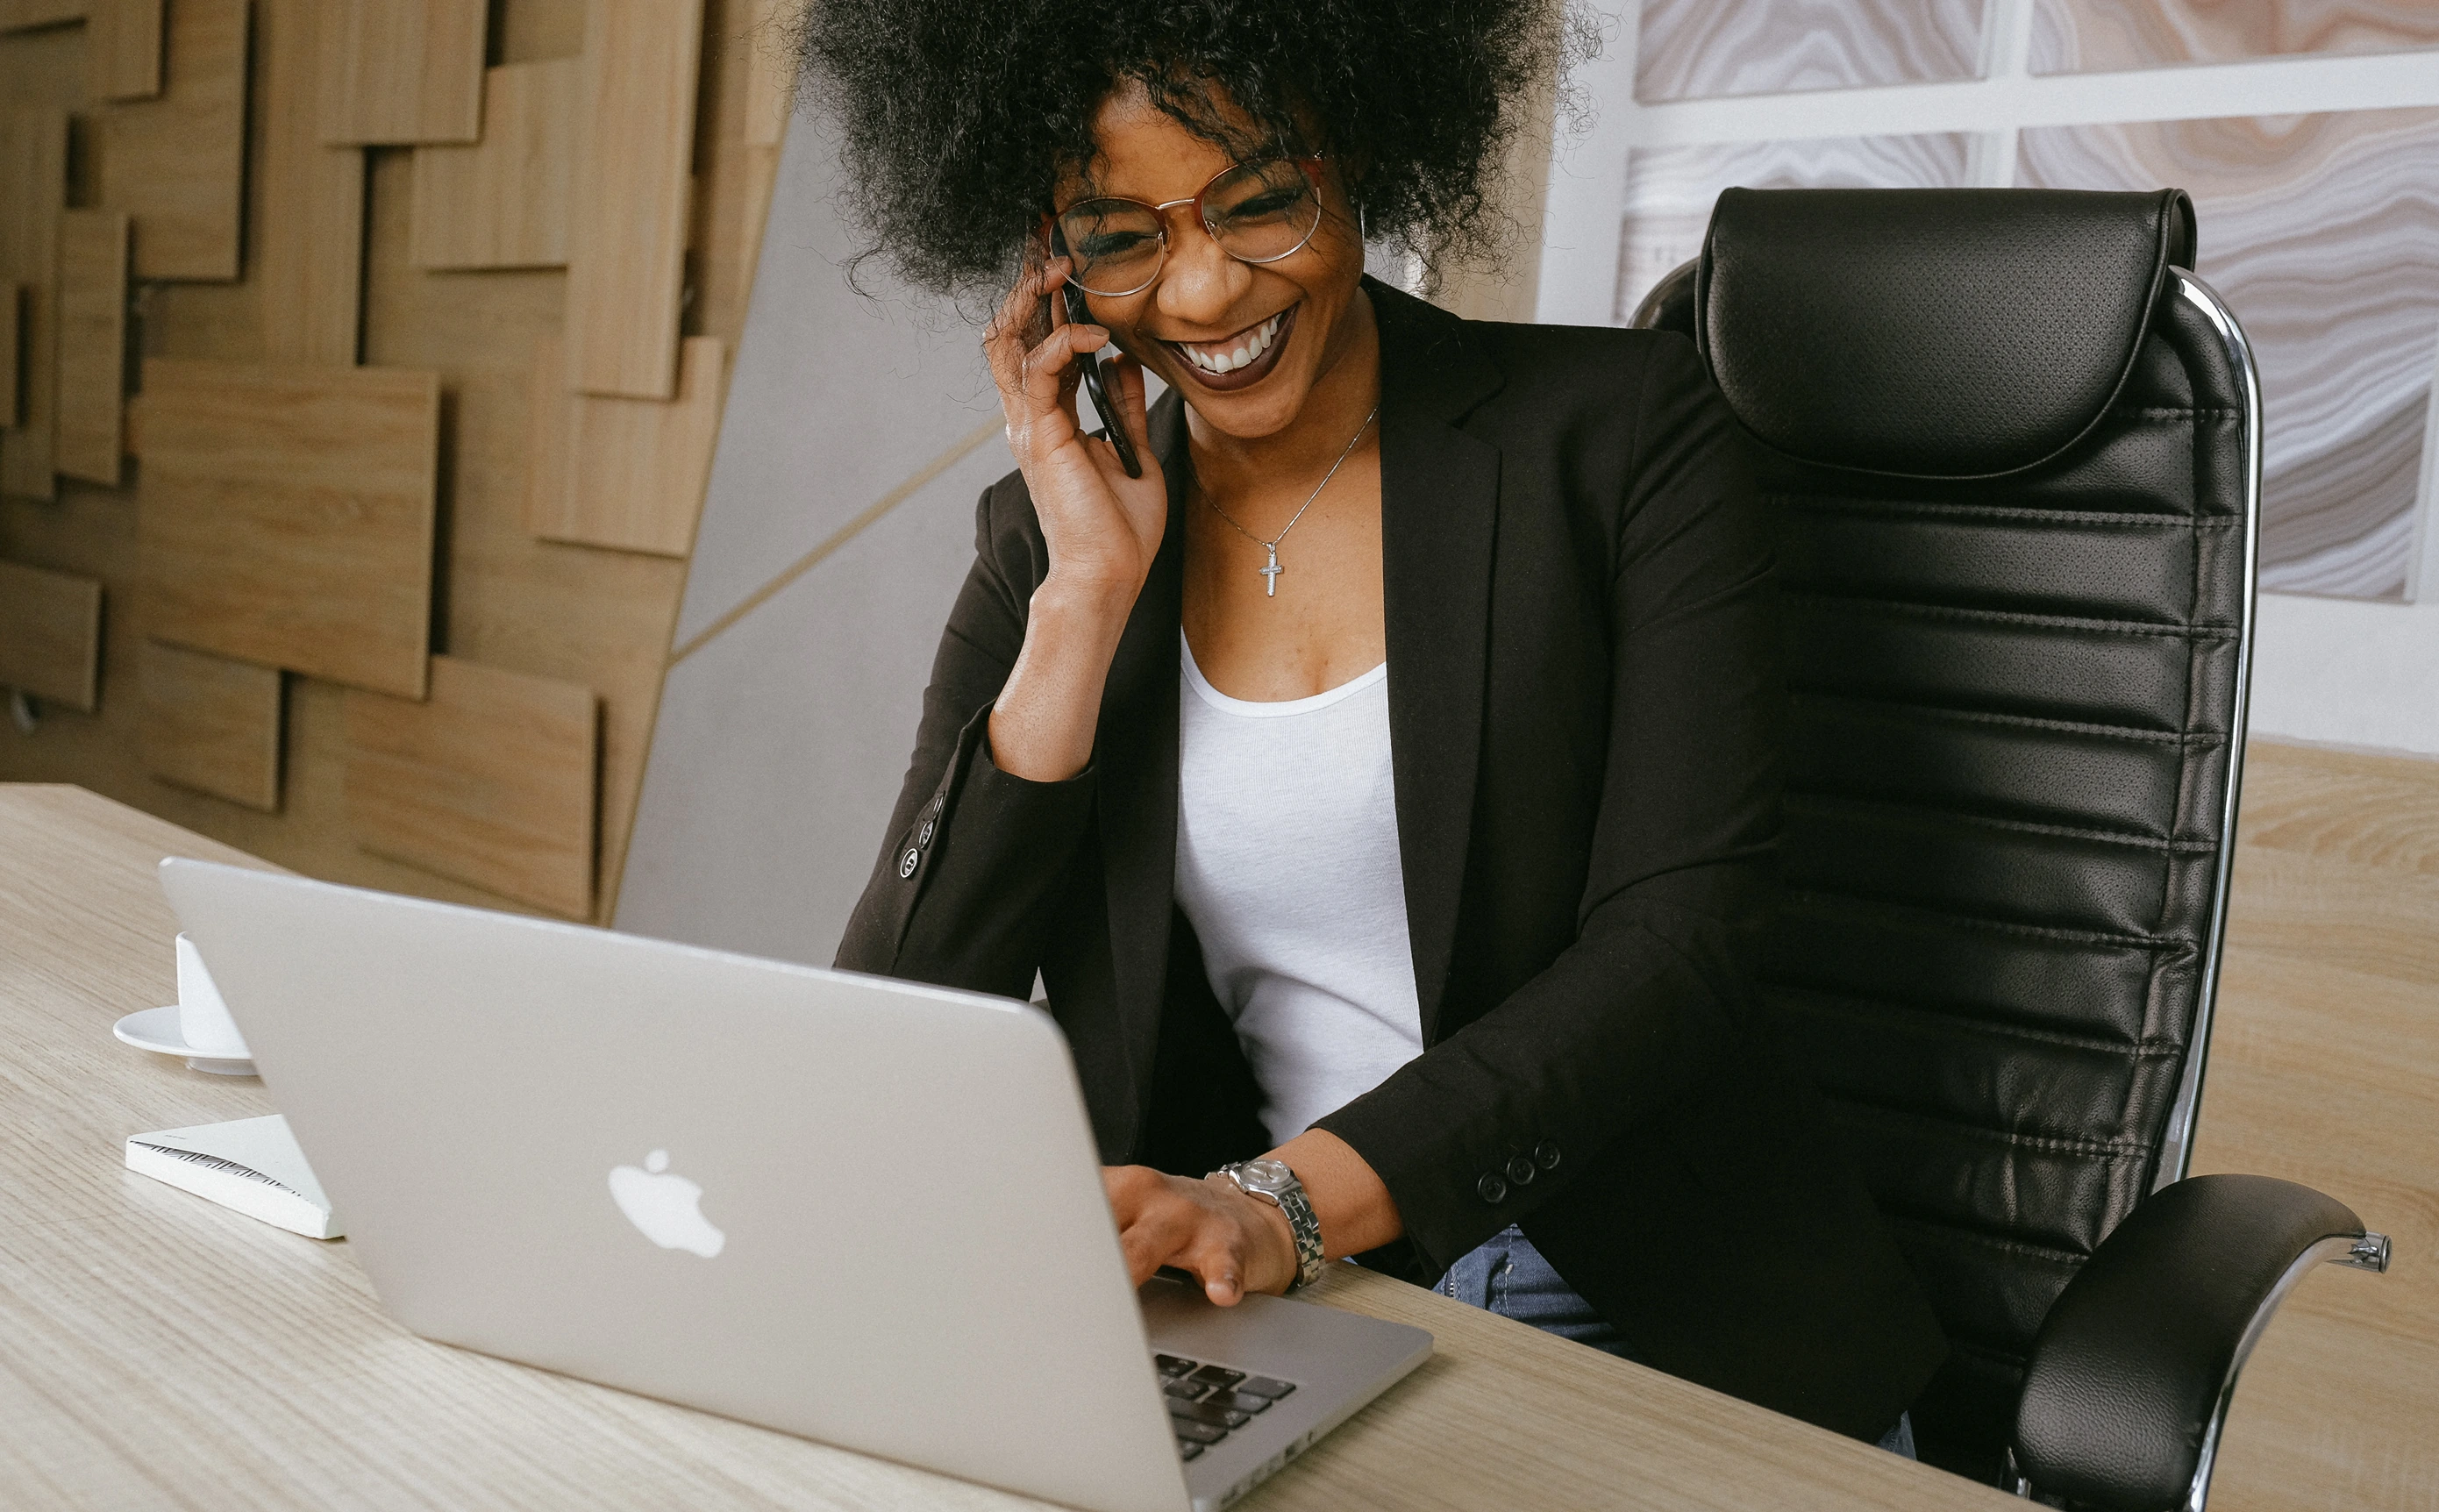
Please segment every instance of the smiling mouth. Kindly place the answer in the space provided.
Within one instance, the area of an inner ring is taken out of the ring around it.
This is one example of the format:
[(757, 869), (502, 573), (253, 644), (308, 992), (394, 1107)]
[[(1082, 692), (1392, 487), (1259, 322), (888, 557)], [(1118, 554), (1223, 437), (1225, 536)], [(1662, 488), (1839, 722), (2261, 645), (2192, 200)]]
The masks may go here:
[(1299, 302), (1243, 330), (1218, 341), (1194, 343), (1165, 340), (1164, 344), (1181, 359), (1181, 365), (1204, 387), (1230, 391), (1260, 381), (1274, 367), (1301, 307)]

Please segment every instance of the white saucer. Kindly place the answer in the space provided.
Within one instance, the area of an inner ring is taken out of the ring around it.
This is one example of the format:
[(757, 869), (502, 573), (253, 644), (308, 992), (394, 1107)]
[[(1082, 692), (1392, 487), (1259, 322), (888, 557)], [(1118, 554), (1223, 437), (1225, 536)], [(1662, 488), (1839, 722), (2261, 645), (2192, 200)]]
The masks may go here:
[(199, 1054), (190, 1048), (183, 1039), (179, 1007), (173, 1005), (141, 1011), (123, 1017), (114, 1026), (114, 1036), (124, 1043), (151, 1052), (187, 1058), (189, 1069), (223, 1076), (253, 1076), (258, 1073), (251, 1058), (228, 1058)]

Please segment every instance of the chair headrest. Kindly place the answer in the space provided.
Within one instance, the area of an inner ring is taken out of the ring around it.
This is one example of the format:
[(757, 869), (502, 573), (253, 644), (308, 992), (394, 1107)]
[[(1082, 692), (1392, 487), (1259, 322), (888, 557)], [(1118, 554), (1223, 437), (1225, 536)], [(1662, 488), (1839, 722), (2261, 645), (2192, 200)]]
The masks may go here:
[(1698, 271), (1697, 339), (1731, 408), (1762, 443), (1802, 461), (1915, 477), (1987, 477), (2021, 471), (2063, 452), (2097, 423), (2127, 378), (2170, 266), (2192, 267), (2195, 250), (2194, 210), (2182, 190), (2127, 193), (2022, 189), (1727, 189), (1717, 203)]

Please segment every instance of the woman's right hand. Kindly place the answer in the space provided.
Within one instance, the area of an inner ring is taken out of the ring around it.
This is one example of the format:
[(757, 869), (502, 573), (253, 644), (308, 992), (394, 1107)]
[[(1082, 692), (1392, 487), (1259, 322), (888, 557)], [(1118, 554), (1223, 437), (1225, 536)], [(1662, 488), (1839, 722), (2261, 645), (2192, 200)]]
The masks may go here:
[(1143, 372), (1124, 357), (1105, 366), (1119, 424), (1126, 427), (1145, 471), (1141, 478), (1128, 478), (1112, 443), (1083, 435), (1075, 409), (1079, 355), (1110, 344), (1105, 329), (1058, 321), (1037, 341), (1039, 311), (1065, 281), (1067, 262), (1058, 258), (1019, 280), (984, 341), (1006, 412), (1008, 441), (1023, 471), (1048, 551), (1048, 570), (1029, 600), (1024, 644), (992, 709), (988, 725), (991, 759), (1002, 771), (1031, 781), (1059, 782), (1079, 774), (1093, 758), (1101, 699), (1112, 658), (1160, 544), (1166, 525), (1166, 485), (1146, 434)]
[[(1079, 596), (1117, 605), (1121, 619), (1148, 576), (1166, 526), (1166, 483), (1148, 441), (1143, 369), (1131, 359), (1119, 354), (1103, 368), (1115, 414), (1102, 418), (1126, 429), (1143, 469), (1143, 477), (1129, 478), (1112, 442), (1085, 435), (1077, 419), (1076, 396), (1081, 378), (1081, 354), (1109, 347), (1111, 335), (1100, 326), (1068, 324), (1059, 315), (1070, 261), (1055, 258), (1025, 272), (987, 330), (984, 347), (1003, 402), (1008, 443), (1027, 485), (1049, 554), (1049, 574), (1041, 587), (1058, 583)], [(1053, 315), (1047, 335), (1040, 335), (1040, 313), (1046, 306)]]

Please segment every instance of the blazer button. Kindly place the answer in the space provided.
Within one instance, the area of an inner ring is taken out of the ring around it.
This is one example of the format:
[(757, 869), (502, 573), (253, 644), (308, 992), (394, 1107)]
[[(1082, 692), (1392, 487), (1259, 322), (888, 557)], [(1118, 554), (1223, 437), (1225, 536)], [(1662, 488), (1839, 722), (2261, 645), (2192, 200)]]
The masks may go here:
[(1533, 1160), (1544, 1170), (1557, 1168), (1561, 1160), (1561, 1150), (1556, 1141), (1545, 1139), (1539, 1144), (1533, 1152)]
[(1517, 1185), (1528, 1184), (1538, 1172), (1531, 1159), (1524, 1155), (1520, 1154), (1510, 1159), (1505, 1168), (1507, 1179)]
[(917, 838), (917, 845), (926, 845), (933, 837), (935, 829), (935, 822), (927, 818), (919, 827)]
[(898, 870), (901, 880), (910, 879), (917, 866), (920, 853), (911, 847), (900, 859)]
[(1477, 1183), (1477, 1193), (1486, 1203), (1495, 1205), (1504, 1201), (1507, 1194), (1507, 1183), (1497, 1171), (1483, 1173)]

